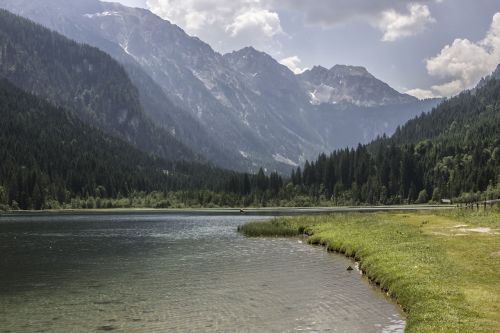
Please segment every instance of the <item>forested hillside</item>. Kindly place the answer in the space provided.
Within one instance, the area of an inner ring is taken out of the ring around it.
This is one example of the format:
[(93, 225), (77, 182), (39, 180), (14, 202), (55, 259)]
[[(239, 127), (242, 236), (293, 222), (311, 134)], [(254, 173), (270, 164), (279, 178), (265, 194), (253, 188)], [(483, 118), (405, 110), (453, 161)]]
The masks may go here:
[(479, 88), (465, 92), (444, 102), (430, 113), (422, 115), (404, 125), (390, 138), (382, 138), (366, 146), (336, 151), (329, 156), (323, 154), (316, 161), (305, 164), (304, 168), (294, 171), (291, 178), (297, 192), (310, 198), (313, 202), (329, 198), (338, 203), (376, 203), (389, 204), (437, 201), (443, 198), (456, 198), (463, 200), (475, 200), (479, 198), (478, 192), (488, 191), (491, 196), (497, 196), (499, 191), (500, 175), (500, 81), (493, 77)]
[(0, 204), (23, 209), (34, 209), (57, 207), (76, 198), (111, 198), (128, 197), (138, 191), (167, 191), (199, 189), (216, 189), (222, 186), (218, 184), (226, 179), (231, 174), (215, 168), (186, 162), (170, 163), (147, 155), (125, 143), (83, 123), (70, 112), (55, 107), (37, 97), (27, 94), (6, 81), (0, 80), (0, 162)]
[(105, 53), (97, 49), (83, 44), (79, 44), (28, 20), (0, 9), (0, 75), (24, 90), (42, 97), (53, 103), (73, 112), (85, 122), (97, 126), (106, 133), (119, 137), (144, 151), (174, 160), (194, 159), (194, 155), (168, 132), (155, 126), (143, 112), (138, 92), (131, 82), (122, 66)]
[(170, 162), (144, 153), (119, 139), (105, 134), (79, 120), (73, 113), (52, 105), (39, 97), (26, 93), (5, 80), (0, 80), (0, 184), (0, 208), (25, 209), (130, 207), (159, 207), (203, 205), (232, 206), (243, 204), (253, 204), (253, 198), (261, 198), (256, 194), (268, 189), (267, 183), (272, 182), (273, 194), (277, 195), (283, 184), (281, 177), (274, 172), (269, 178), (261, 171), (258, 175), (242, 174), (192, 162)]

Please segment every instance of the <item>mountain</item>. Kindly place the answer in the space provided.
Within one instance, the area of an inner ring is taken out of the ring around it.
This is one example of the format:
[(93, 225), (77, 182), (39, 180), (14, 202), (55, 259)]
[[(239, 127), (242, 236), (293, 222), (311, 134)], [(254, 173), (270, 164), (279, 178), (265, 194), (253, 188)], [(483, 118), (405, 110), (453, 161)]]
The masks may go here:
[(315, 161), (306, 163), (303, 169), (299, 169), (292, 173), (292, 181), (296, 188), (301, 189), (299, 194), (309, 195), (313, 198), (326, 197), (340, 204), (350, 204), (369, 203), (374, 204), (425, 203), (431, 200), (438, 202), (444, 198), (452, 198), (460, 202), (472, 202), (484, 199), (496, 199), (500, 197), (500, 81), (492, 74), (475, 89), (463, 93), (442, 103), (431, 112), (413, 119), (398, 129), (393, 136), (376, 140), (368, 145), (360, 145), (355, 149), (338, 150), (327, 156), (323, 154)]
[(322, 152), (361, 142), (365, 143), (384, 133), (392, 133), (398, 126), (416, 115), (429, 110), (440, 101), (419, 101), (412, 97), (397, 92), (359, 67), (337, 66), (329, 70), (319, 68), (297, 76), (270, 56), (249, 47), (223, 56), (214, 51), (208, 44), (188, 35), (180, 28), (146, 10), (92, 0), (0, 0), (0, 6), (40, 23), (76, 40), (95, 46), (108, 53), (122, 64), (139, 91), (141, 103), (148, 116), (193, 150), (222, 166), (255, 171), (261, 166), (285, 172)]
[(56, 207), (60, 204), (69, 204), (72, 199), (92, 197), (105, 198), (116, 198), (131, 196), (133, 192), (171, 191), (197, 189), (218, 189), (232, 173), (211, 167), (187, 162), (170, 162), (148, 155), (116, 137), (105, 134), (101, 131), (81, 121), (74, 113), (48, 103), (46, 100), (23, 91), (4, 79), (0, 79), (0, 86), (0, 157), (0, 206), (5, 204), (23, 209), (35, 209)]
[(300, 74), (300, 78), (309, 94), (310, 98), (312, 104), (330, 104), (347, 103), (359, 106), (369, 107), (389, 105), (405, 104), (417, 102), (417, 98), (404, 94), (398, 92), (385, 83), (376, 78), (363, 67), (348, 66), (342, 65), (336, 65), (329, 70), (321, 66), (317, 66)]
[(167, 132), (155, 126), (143, 112), (138, 93), (120, 64), (103, 52), (95, 48), (77, 43), (28, 20), (5, 11), (0, 10), (0, 76), (7, 79), (26, 91), (43, 97), (51, 102), (74, 112), (80, 119), (130, 143), (142, 150), (162, 157), (174, 159), (195, 159), (194, 154)]
[[(240, 159), (246, 160), (249, 165), (255, 169), (264, 165), (271, 169), (280, 168), (280, 164), (289, 167), (299, 162), (300, 155), (305, 151), (317, 151), (322, 148), (315, 142), (311, 142), (310, 137), (302, 135), (288, 120), (293, 119), (294, 124), (300, 122), (296, 108), (289, 110), (282, 106), (274, 107), (268, 104), (260, 92), (253, 89), (248, 82), (248, 76), (231, 67), (225, 58), (199, 39), (189, 36), (176, 26), (144, 10), (132, 9), (117, 5), (103, 4), (100, 12), (84, 14), (86, 26), (92, 27), (95, 33), (123, 47), (127, 54), (134, 58), (150, 76), (154, 79), (173, 102), (187, 111), (220, 143), (224, 145), (230, 150), (239, 154)], [(112, 11), (113, 15), (101, 15)]]
[(166, 129), (170, 136), (175, 138), (200, 155), (221, 165), (242, 170), (246, 166), (238, 161), (239, 154), (233, 154), (209, 136), (199, 122), (188, 113), (176, 106), (172, 102), (158, 85), (142, 68), (140, 64), (123, 49), (120, 45), (110, 41), (93, 31), (92, 26), (88, 24), (90, 20), (84, 13), (96, 12), (103, 5), (100, 1), (72, 0), (27, 1), (23, 0), (13, 2), (1, 0), (0, 6), (43, 25), (81, 43), (92, 45), (111, 55), (121, 63), (127, 73), (132, 84), (137, 88), (142, 108), (148, 117), (154, 120), (156, 124)]

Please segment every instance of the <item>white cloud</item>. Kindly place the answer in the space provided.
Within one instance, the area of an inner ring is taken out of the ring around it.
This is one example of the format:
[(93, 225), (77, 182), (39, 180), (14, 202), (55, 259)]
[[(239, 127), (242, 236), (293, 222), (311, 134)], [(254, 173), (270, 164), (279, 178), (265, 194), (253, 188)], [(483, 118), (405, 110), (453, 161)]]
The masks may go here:
[(188, 33), (199, 37), (213, 46), (220, 51), (225, 52), (251, 45), (257, 48), (275, 54), (279, 53), (279, 45), (277, 36), (284, 35), (279, 14), (283, 10), (292, 10), (303, 14), (307, 22), (325, 27), (330, 27), (350, 21), (360, 21), (365, 22), (381, 30), (383, 34), (382, 41), (392, 41), (414, 35), (422, 31), (433, 19), (427, 4), (441, 0), (308, 0), (155, 0), (118, 0), (122, 1), (146, 1), (148, 8), (158, 15), (185, 29)]
[(435, 92), (435, 95), (448, 96), (452, 96), (456, 95), (467, 88), (469, 88), (460, 80), (455, 80), (439, 85), (434, 85), (430, 88)]
[(152, 12), (180, 26), (190, 34), (197, 36), (223, 52), (229, 51), (251, 45), (269, 52), (275, 45), (274, 37), (283, 32), (279, 15), (273, 10), (268, 1), (264, 0), (147, 0), (147, 5)]
[(282, 59), (280, 62), (282, 65), (287, 66), (290, 70), (296, 74), (300, 74), (307, 70), (306, 68), (300, 68), (301, 60), (298, 56), (292, 56)]
[(444, 83), (432, 86), (431, 89), (433, 93), (445, 96), (453, 96), (466, 89), (472, 88), (483, 77), (493, 72), (500, 62), (500, 13), (496, 13), (493, 17), (491, 26), (484, 39), (478, 42), (473, 42), (467, 39), (455, 39), (451, 45), (446, 45), (436, 56), (426, 60), (426, 67), (429, 74), (445, 81)]
[(438, 3), (444, 0), (340, 0), (316, 0), (312, 1), (298, 0), (272, 0), (275, 4), (276, 8), (291, 9), (299, 11), (305, 15), (306, 20), (309, 24), (330, 27), (348, 22), (357, 21), (365, 22), (379, 29), (383, 32), (383, 41), (394, 41), (399, 39), (417, 34), (423, 31), (428, 24), (434, 22), (427, 3)]
[(282, 32), (280, 19), (277, 13), (264, 10), (252, 9), (252, 10), (242, 13), (235, 17), (233, 23), (226, 26), (226, 30), (233, 37), (243, 34), (250, 34), (259, 33), (266, 37), (272, 37)]
[(427, 99), (436, 97), (435, 93), (431, 90), (421, 89), (416, 88), (418, 89), (412, 89), (405, 92), (407, 94), (416, 97), (420, 99)]
[(385, 41), (394, 41), (399, 39), (417, 34), (425, 30), (426, 26), (430, 23), (436, 22), (435, 20), (431, 15), (430, 11), (427, 5), (424, 5), (415, 3), (408, 6), (409, 13), (400, 13), (393, 9), (383, 12), (377, 25), (384, 33), (382, 40)]
[(131, 7), (135, 7), (146, 8), (146, 0), (101, 0), (99, 1), (108, 2), (118, 2), (126, 6)]

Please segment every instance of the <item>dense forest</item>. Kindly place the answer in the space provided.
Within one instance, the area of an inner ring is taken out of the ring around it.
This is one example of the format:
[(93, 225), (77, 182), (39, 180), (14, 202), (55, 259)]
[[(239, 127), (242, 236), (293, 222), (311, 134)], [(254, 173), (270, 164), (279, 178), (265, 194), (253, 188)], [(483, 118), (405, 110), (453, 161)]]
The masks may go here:
[[(241, 182), (249, 188), (242, 188), (241, 192), (250, 194), (257, 185), (258, 176), (240, 175), (213, 167), (192, 162), (169, 162), (148, 155), (134, 148), (128, 144), (82, 122), (70, 112), (54, 106), (39, 98), (24, 92), (5, 80), (0, 80), (0, 87), (0, 166), (0, 204), (5, 209), (9, 206), (14, 209), (33, 209), (69, 207), (78, 208), (97, 208), (134, 205), (167, 207), (182, 203), (188, 206), (201, 201), (209, 203), (217, 199), (219, 205), (235, 203), (221, 195), (215, 198), (214, 193), (224, 193), (227, 185), (233, 183), (235, 178), (242, 177), (249, 182)], [(132, 197), (142, 201), (132, 203)]]

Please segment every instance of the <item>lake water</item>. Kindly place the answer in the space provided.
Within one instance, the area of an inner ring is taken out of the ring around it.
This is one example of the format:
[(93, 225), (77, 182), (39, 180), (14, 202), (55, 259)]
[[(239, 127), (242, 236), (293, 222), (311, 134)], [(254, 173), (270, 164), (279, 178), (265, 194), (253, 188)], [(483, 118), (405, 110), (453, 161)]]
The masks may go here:
[(352, 262), (341, 256), (328, 253), (323, 249), (300, 243), (297, 239), (263, 239), (247, 238), (235, 232), (238, 225), (264, 217), (236, 216), (181, 216), (150, 214), (138, 215), (121, 215), (0, 216), (0, 332), (280, 332), (403, 332), (404, 323), (396, 306), (390, 303), (357, 272), (345, 271)]

